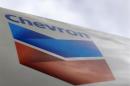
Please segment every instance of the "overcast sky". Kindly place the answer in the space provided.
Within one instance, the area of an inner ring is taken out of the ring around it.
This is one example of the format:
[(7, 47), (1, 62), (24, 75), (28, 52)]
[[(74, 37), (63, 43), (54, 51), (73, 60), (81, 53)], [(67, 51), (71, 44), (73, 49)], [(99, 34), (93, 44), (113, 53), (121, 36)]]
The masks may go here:
[(56, 20), (62, 21), (68, 23), (77, 25), (93, 29), (100, 31), (108, 32), (114, 34), (115, 34), (123, 36), (128, 37), (130, 38), (130, 16), (129, 18), (130, 12), (130, 0), (0, 0), (0, 7), (8, 8), (26, 13), (28, 13), (44, 17)]

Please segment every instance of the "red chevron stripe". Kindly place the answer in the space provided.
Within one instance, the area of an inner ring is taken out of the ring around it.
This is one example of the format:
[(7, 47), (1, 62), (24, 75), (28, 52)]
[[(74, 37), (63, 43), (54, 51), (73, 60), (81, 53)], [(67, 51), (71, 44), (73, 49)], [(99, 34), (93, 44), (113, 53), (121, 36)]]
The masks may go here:
[(58, 59), (55, 57), (45, 53), (32, 48), (17, 42), (15, 42), (17, 50), (20, 63), (24, 65), (40, 71), (41, 72), (45, 73), (52, 76), (75, 85), (85, 84), (99, 82), (114, 80), (114, 77), (105, 60), (88, 60), (70, 61), (65, 61)]

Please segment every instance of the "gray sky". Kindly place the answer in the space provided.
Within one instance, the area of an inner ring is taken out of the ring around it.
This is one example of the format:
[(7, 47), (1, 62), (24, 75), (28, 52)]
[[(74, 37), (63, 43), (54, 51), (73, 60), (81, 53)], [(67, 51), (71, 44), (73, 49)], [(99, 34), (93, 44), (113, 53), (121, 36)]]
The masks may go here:
[(130, 19), (129, 14), (130, 16), (130, 0), (0, 0), (0, 7), (2, 7), (11, 9), (19, 11), (36, 15), (48, 18), (65, 22), (93, 29), (106, 32), (123, 36), (128, 37), (130, 38)]

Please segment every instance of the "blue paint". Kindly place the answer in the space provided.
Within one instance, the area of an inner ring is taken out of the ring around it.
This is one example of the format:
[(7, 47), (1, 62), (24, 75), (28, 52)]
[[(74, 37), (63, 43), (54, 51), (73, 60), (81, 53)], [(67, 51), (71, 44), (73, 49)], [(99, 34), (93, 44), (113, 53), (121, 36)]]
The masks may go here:
[(55, 39), (51, 37), (41, 34), (25, 28), (11, 23), (9, 23), (10, 28), (12, 32), (14, 38), (16, 39), (32, 45), (37, 47), (51, 52), (59, 55), (64, 57), (65, 58), (72, 58), (85, 57), (83, 58), (91, 57), (95, 57), (100, 58), (102, 55), (98, 49), (92, 41), (80, 40), (67, 40)]

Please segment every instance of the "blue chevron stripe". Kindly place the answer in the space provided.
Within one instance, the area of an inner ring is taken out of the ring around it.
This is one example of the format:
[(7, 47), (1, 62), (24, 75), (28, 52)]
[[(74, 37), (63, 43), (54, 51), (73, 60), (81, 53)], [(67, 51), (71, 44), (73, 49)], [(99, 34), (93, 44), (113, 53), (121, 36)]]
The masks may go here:
[(78, 40), (63, 40), (55, 39), (51, 37), (41, 34), (25, 28), (14, 24), (13, 23), (9, 23), (10, 28), (12, 32), (14, 38), (16, 39), (32, 45), (37, 47), (51, 52), (59, 55), (64, 57), (65, 58), (72, 58), (85, 57), (83, 58), (91, 57), (95, 57), (99, 58), (103, 56), (102, 55), (98, 49), (92, 41)]

